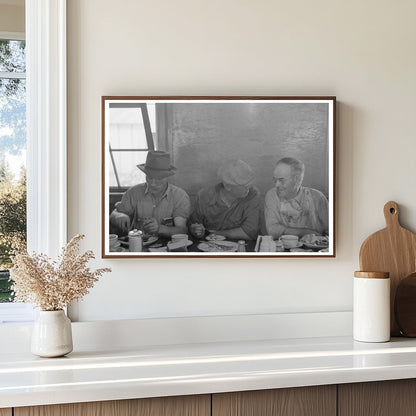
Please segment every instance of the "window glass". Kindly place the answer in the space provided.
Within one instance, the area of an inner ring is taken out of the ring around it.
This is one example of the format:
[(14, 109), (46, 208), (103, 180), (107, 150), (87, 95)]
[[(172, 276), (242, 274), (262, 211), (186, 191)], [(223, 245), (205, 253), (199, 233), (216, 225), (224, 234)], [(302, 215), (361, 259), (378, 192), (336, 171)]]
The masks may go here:
[(134, 123), (110, 123), (110, 145), (112, 149), (146, 149), (148, 148), (145, 131), (143, 125), (144, 124)]
[(139, 164), (145, 163), (148, 151), (155, 148), (156, 138), (156, 113), (154, 104), (148, 104), (139, 103), (129, 106), (110, 106), (109, 115), (109, 149), (111, 162), (110, 177), (110, 187), (120, 188), (121, 187), (129, 187), (145, 181), (145, 176), (143, 172), (136, 167)]
[[(146, 160), (147, 152), (113, 152), (114, 162), (117, 168), (117, 172), (120, 183), (120, 186), (131, 186), (135, 184), (141, 183), (145, 181), (145, 174), (136, 166), (139, 164), (144, 164)], [(115, 175), (114, 166), (111, 166), (110, 173), (110, 187), (118, 186)]]
[(16, 249), (24, 248), (26, 244), (26, 115), (25, 48), (25, 41), (0, 40), (0, 302), (8, 302), (12, 300), (8, 270), (11, 266), (11, 257)]
[(0, 72), (7, 72), (26, 73), (26, 63), (25, 44), (25, 40), (14, 40), (0, 39)]

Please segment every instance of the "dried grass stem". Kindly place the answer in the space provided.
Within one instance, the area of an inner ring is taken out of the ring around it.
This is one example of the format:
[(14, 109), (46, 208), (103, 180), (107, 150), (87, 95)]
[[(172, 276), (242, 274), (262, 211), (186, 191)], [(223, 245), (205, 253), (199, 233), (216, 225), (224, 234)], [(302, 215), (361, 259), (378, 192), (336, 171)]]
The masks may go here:
[(88, 251), (82, 254), (78, 254), (80, 241), (85, 235), (76, 235), (63, 249), (58, 261), (54, 261), (44, 254), (35, 254), (29, 255), (26, 250), (16, 254), (13, 260), (13, 266), (10, 271), (10, 278), (13, 282), (12, 288), (15, 294), (14, 301), (33, 303), (43, 310), (59, 310), (69, 305), (72, 301), (80, 299), (86, 295), (103, 273), (110, 272), (111, 268), (102, 268), (92, 271), (87, 266), (88, 261), (94, 258), (93, 251)]

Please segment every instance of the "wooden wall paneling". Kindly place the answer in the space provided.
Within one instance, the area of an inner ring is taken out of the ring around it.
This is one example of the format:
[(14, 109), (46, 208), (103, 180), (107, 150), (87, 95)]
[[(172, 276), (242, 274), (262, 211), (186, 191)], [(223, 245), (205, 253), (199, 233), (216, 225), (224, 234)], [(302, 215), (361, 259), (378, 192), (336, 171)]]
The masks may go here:
[(0, 416), (12, 416), (12, 409), (10, 408), (2, 408), (4, 409), (0, 409)]
[(338, 416), (405, 416), (416, 415), (416, 380), (410, 379), (408, 380), (399, 380), (376, 382), (359, 383), (339, 385), (338, 389)]
[(332, 416), (336, 415), (336, 385), (331, 386), (317, 386), (268, 390), (213, 394), (212, 401), (212, 416), (306, 416)]
[(195, 395), (191, 396), (181, 396), (143, 399), (94, 402), (52, 405), (25, 407), (15, 408), (14, 416), (210, 416), (210, 395)]

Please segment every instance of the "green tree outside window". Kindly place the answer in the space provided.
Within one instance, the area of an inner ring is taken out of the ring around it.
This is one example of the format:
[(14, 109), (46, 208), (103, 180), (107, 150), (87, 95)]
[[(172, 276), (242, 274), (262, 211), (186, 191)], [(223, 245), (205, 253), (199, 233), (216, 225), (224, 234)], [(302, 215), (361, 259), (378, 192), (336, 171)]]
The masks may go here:
[(11, 259), (15, 251), (25, 247), (26, 243), (26, 173), (23, 155), (26, 148), (26, 115), (25, 42), (18, 40), (8, 40), (0, 39), (0, 302), (8, 302), (12, 300), (8, 269), (12, 266)]

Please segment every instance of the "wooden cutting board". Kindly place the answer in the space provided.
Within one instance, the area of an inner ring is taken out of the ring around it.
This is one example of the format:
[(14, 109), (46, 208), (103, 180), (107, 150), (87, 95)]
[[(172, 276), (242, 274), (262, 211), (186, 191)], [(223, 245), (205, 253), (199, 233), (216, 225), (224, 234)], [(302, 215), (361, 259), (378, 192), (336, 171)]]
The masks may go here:
[(412, 274), (401, 280), (396, 290), (395, 303), (395, 319), (402, 334), (408, 337), (416, 337), (416, 273), (412, 273)]
[(363, 243), (361, 247), (359, 256), (360, 268), (363, 271), (381, 271), (390, 273), (391, 287), (390, 301), (391, 307), (391, 336), (397, 336), (401, 334), (394, 318), (394, 303), (397, 286), (401, 280), (410, 274), (416, 271), (416, 235), (402, 227), (399, 222), (399, 208), (397, 202), (391, 201), (385, 204), (384, 209), (384, 214), (386, 222), (386, 228), (376, 232), (368, 237)]

